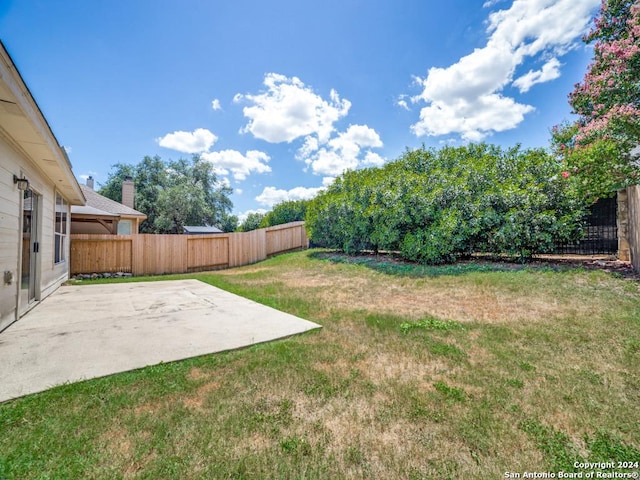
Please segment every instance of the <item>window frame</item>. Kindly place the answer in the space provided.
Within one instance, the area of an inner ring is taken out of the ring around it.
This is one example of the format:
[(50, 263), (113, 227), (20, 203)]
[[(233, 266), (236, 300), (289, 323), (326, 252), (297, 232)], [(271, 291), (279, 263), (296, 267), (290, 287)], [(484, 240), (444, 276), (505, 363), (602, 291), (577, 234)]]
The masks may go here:
[[(132, 235), (133, 231), (133, 220), (129, 219), (119, 219), (117, 227), (117, 232), (116, 230), (117, 235)], [(123, 232), (124, 228), (122, 228), (126, 225), (128, 225), (128, 233)]]
[(58, 265), (66, 262), (67, 258), (66, 251), (66, 247), (68, 239), (69, 216), (69, 205), (67, 201), (60, 193), (55, 191), (54, 210), (54, 265)]

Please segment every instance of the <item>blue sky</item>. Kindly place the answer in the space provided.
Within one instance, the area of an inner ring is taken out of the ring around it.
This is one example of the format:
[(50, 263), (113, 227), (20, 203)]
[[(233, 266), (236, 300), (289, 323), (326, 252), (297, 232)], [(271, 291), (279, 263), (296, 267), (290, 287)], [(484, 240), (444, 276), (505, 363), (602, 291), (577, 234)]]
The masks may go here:
[(136, 164), (146, 155), (158, 155), (165, 159), (189, 158), (195, 152), (214, 164), (219, 176), (234, 189), (234, 214), (270, 209), (278, 201), (310, 197), (344, 170), (381, 164), (399, 157), (406, 148), (463, 144), (481, 140), (505, 146), (546, 147), (551, 126), (571, 117), (566, 95), (583, 76), (592, 54), (580, 41), (601, 1), (597, 0), (339, 0), (307, 1), (210, 0), (3, 0), (0, 4), (0, 35), (59, 141), (67, 149), (75, 173), (81, 182), (91, 174), (100, 186), (116, 163)]

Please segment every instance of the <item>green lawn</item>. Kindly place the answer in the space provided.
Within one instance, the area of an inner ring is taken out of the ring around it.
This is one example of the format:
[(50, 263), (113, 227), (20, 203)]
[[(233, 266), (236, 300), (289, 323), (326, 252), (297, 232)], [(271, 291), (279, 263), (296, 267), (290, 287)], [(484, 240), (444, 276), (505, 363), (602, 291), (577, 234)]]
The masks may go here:
[(278, 256), (261, 263), (236, 269), (189, 276), (324, 325), (319, 331), (234, 352), (205, 356), (71, 385), (0, 404), (0, 479), (146, 478), (151, 479), (258, 479), (427, 478), (478, 479), (505, 478), (505, 472), (589, 471), (573, 468), (574, 462), (640, 461), (640, 283), (603, 272), (568, 268), (523, 268), (509, 264), (473, 263), (427, 268), (362, 257), (353, 259), (314, 250)]

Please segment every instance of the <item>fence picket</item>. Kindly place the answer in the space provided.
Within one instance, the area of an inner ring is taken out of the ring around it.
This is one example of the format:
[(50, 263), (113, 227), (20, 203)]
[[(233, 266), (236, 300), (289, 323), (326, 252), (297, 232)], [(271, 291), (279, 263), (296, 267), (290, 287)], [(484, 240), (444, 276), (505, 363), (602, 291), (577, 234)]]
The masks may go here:
[(170, 273), (183, 273), (240, 266), (257, 262), (277, 253), (297, 249), (308, 248), (308, 241), (304, 227), (304, 222), (292, 222), (287, 224), (246, 232), (210, 235), (155, 235), (151, 234), (119, 235), (71, 234), (71, 274), (90, 273), (123, 272), (135, 275), (146, 275)]

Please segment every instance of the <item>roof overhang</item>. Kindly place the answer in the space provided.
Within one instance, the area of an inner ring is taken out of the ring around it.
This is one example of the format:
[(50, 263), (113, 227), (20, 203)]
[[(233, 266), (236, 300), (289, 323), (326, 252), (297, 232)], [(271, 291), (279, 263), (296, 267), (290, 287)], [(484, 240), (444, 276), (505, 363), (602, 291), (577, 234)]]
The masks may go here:
[(72, 206), (71, 211), (72, 219), (81, 217), (85, 218), (90, 217), (113, 218), (120, 218), (120, 215), (107, 212), (87, 205), (82, 206)]
[(73, 173), (71, 165), (65, 151), (59, 144), (52, 131), (7, 51), (0, 40), (0, 134), (18, 151), (26, 158), (30, 160), (41, 172), (55, 184), (57, 190), (73, 205), (85, 205), (85, 198)]

